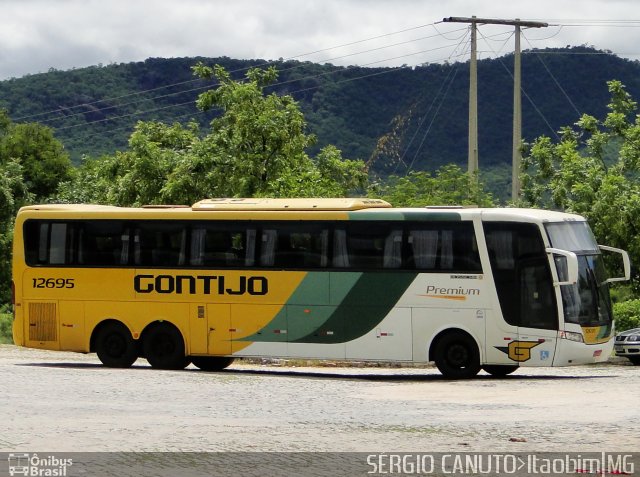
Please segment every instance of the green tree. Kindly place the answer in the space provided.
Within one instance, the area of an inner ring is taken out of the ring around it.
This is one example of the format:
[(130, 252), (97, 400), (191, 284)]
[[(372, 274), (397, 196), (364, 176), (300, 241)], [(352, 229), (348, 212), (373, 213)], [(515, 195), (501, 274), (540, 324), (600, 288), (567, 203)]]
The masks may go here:
[(129, 141), (129, 149), (94, 161), (85, 161), (73, 180), (66, 182), (60, 195), (61, 200), (70, 201), (87, 198), (94, 202), (124, 205), (158, 204), (162, 203), (189, 204), (206, 197), (299, 196), (343, 196), (354, 190), (363, 190), (367, 182), (367, 172), (363, 161), (344, 160), (336, 147), (326, 146), (312, 159), (305, 151), (316, 139), (305, 133), (306, 124), (297, 103), (290, 96), (266, 95), (263, 88), (278, 76), (273, 68), (248, 70), (245, 81), (234, 81), (223, 68), (198, 65), (195, 69), (197, 74), (203, 77), (215, 76), (220, 83), (216, 89), (201, 94), (197, 103), (200, 108), (220, 107), (222, 114), (211, 122), (211, 130), (202, 138), (196, 123), (167, 125), (158, 122), (138, 123)]
[(24, 124), (13, 124), (5, 110), (0, 110), (0, 302), (9, 301), (9, 285), (11, 278), (11, 267), (13, 224), (16, 213), (21, 206), (36, 201), (44, 201), (57, 189), (59, 181), (70, 177), (71, 163), (61, 143), (54, 138), (50, 129), (34, 123)]
[(495, 201), (490, 193), (485, 192), (482, 185), (475, 176), (464, 172), (459, 166), (451, 164), (440, 167), (434, 174), (424, 171), (412, 171), (405, 177), (392, 176), (378, 191), (372, 190), (371, 194), (388, 201), (394, 205), (406, 207), (410, 206), (423, 207), (429, 205), (474, 205), (482, 207), (490, 207), (495, 206)]
[(0, 285), (0, 303), (7, 303), (10, 298), (11, 267), (13, 228), (13, 224), (15, 216), (19, 208), (33, 200), (33, 196), (29, 191), (24, 179), (22, 167), (17, 160), (10, 160), (0, 165)]
[(24, 180), (37, 201), (43, 201), (56, 192), (59, 182), (70, 179), (72, 167), (69, 157), (61, 143), (55, 139), (51, 129), (36, 123), (15, 124), (10, 121), (5, 111), (0, 111), (0, 164), (6, 164), (13, 159), (22, 165)]
[(298, 105), (291, 96), (279, 96), (274, 93), (265, 96), (264, 88), (278, 79), (275, 67), (270, 67), (266, 70), (252, 69), (248, 71), (244, 82), (232, 80), (230, 74), (219, 65), (212, 68), (200, 64), (193, 69), (199, 77), (206, 78), (215, 77), (220, 84), (217, 88), (201, 94), (197, 101), (198, 107), (204, 111), (216, 106), (224, 111), (223, 115), (212, 121), (212, 132), (208, 139), (213, 151), (223, 151), (223, 155), (219, 155), (217, 165), (227, 169), (234, 180), (239, 180), (232, 189), (243, 195), (250, 196), (265, 188), (271, 179), (280, 175), (292, 167), (300, 167), (306, 158), (305, 149), (315, 142), (315, 137), (305, 134), (306, 123)]
[(222, 171), (225, 178), (224, 187), (229, 193), (222, 195), (251, 196), (315, 196), (346, 195), (350, 190), (361, 188), (366, 182), (366, 169), (362, 161), (345, 161), (336, 147), (330, 146), (323, 148), (314, 161), (305, 151), (316, 142), (315, 136), (306, 133), (307, 124), (297, 102), (290, 95), (265, 94), (264, 89), (278, 78), (276, 68), (248, 70), (245, 82), (234, 81), (226, 70), (218, 65), (212, 68), (199, 64), (193, 69), (198, 76), (209, 79), (215, 77), (220, 84), (215, 90), (208, 91), (200, 95), (197, 104), (203, 111), (215, 107), (222, 109), (223, 114), (212, 121), (212, 132), (204, 141), (211, 152), (210, 157), (215, 168)]
[(599, 242), (628, 250), (633, 263), (640, 263), (640, 168), (640, 121), (636, 103), (620, 81), (608, 81), (608, 86), (611, 97), (606, 116), (602, 121), (585, 113), (573, 127), (562, 127), (560, 139), (557, 143), (544, 136), (537, 138), (527, 149), (523, 159), (523, 198), (527, 205), (564, 210), (586, 216)]
[(188, 203), (187, 197), (177, 197), (178, 191), (166, 188), (168, 182), (182, 162), (195, 162), (193, 150), (199, 142), (197, 124), (189, 123), (186, 127), (179, 124), (167, 125), (160, 122), (138, 122), (129, 140), (129, 149), (96, 159), (85, 158), (75, 172), (74, 177), (60, 186), (60, 191), (56, 199), (62, 202), (100, 203), (124, 206), (138, 206), (146, 204), (179, 203)]

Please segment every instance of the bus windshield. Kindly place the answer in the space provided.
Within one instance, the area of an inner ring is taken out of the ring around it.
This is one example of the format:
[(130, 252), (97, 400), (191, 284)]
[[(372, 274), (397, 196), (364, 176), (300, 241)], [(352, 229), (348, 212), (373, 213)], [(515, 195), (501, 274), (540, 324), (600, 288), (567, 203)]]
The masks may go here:
[[(591, 231), (586, 222), (547, 223), (546, 228), (552, 247), (575, 252), (578, 258), (579, 270), (578, 282), (574, 285), (566, 285), (561, 287), (564, 313), (566, 322), (579, 324), (583, 326), (598, 326), (611, 324), (612, 314), (609, 292), (609, 285), (606, 281), (606, 275), (602, 255)], [(557, 260), (557, 265), (560, 269), (564, 262)]]

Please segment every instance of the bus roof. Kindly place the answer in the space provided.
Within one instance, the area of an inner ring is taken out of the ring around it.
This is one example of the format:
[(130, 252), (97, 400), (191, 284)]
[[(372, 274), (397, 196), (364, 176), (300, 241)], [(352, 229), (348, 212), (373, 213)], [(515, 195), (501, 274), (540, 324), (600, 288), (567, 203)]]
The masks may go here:
[(32, 212), (42, 212), (56, 218), (129, 218), (145, 216), (150, 219), (198, 218), (229, 219), (231, 214), (236, 219), (250, 219), (254, 218), (271, 219), (298, 220), (306, 216), (306, 212), (313, 213), (313, 217), (318, 220), (412, 220), (471, 220), (478, 217), (488, 221), (522, 221), (543, 223), (550, 222), (585, 221), (582, 216), (567, 213), (537, 209), (511, 208), (492, 208), (436, 207), (393, 208), (388, 202), (376, 199), (347, 199), (343, 198), (327, 199), (297, 199), (208, 199), (197, 202), (192, 207), (181, 205), (156, 205), (140, 207), (123, 207), (87, 204), (47, 204), (26, 206), (20, 209), (20, 214)]
[(206, 199), (193, 204), (192, 211), (200, 210), (204, 211), (213, 210), (250, 210), (263, 211), (296, 210), (300, 211), (309, 210), (326, 210), (348, 211), (375, 208), (392, 208), (391, 204), (385, 201), (377, 199), (355, 198), (280, 198), (276, 199), (270, 198), (245, 198), (233, 199), (226, 198), (224, 199)]

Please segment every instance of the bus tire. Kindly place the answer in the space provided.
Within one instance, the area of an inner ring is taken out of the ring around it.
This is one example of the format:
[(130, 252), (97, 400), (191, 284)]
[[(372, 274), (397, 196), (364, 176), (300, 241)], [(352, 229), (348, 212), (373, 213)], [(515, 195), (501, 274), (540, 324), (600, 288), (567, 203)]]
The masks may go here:
[(142, 337), (142, 341), (143, 355), (153, 368), (176, 370), (183, 369), (189, 365), (190, 361), (185, 355), (185, 344), (181, 333), (176, 327), (168, 323), (159, 323), (151, 325), (149, 329), (145, 331)]
[(104, 366), (115, 368), (128, 368), (136, 361), (138, 354), (136, 344), (127, 328), (123, 324), (116, 322), (108, 322), (98, 330), (95, 343), (96, 354)]
[(485, 365), (481, 368), (489, 374), (494, 377), (500, 378), (505, 377), (510, 374), (517, 370), (519, 366), (515, 365)]
[(220, 371), (226, 368), (232, 364), (235, 358), (227, 357), (197, 356), (192, 356), (191, 361), (196, 367), (203, 371)]
[(476, 343), (472, 337), (466, 333), (462, 332), (449, 332), (440, 337), (437, 342), (435, 348), (435, 364), (439, 370), (446, 379), (466, 379), (471, 378), (479, 372), (480, 368), (480, 354)]

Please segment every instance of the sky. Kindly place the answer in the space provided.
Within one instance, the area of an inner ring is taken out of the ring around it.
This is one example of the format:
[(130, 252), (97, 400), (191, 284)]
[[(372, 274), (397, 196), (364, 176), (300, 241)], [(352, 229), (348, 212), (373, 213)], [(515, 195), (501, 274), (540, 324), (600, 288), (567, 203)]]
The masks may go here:
[[(442, 18), (454, 16), (512, 20), (516, 18), (550, 23), (547, 28), (523, 29), (522, 49), (589, 45), (634, 60), (640, 59), (640, 0), (630, 0), (437, 0), (0, 0), (0, 80), (45, 72), (53, 68), (60, 70), (145, 60), (150, 57), (172, 58), (197, 56), (271, 60), (280, 58), (340, 65), (391, 66), (466, 61), (469, 55), (468, 25), (461, 23), (442, 23)], [(498, 56), (513, 52), (513, 26), (484, 26), (478, 29), (478, 58)]]

